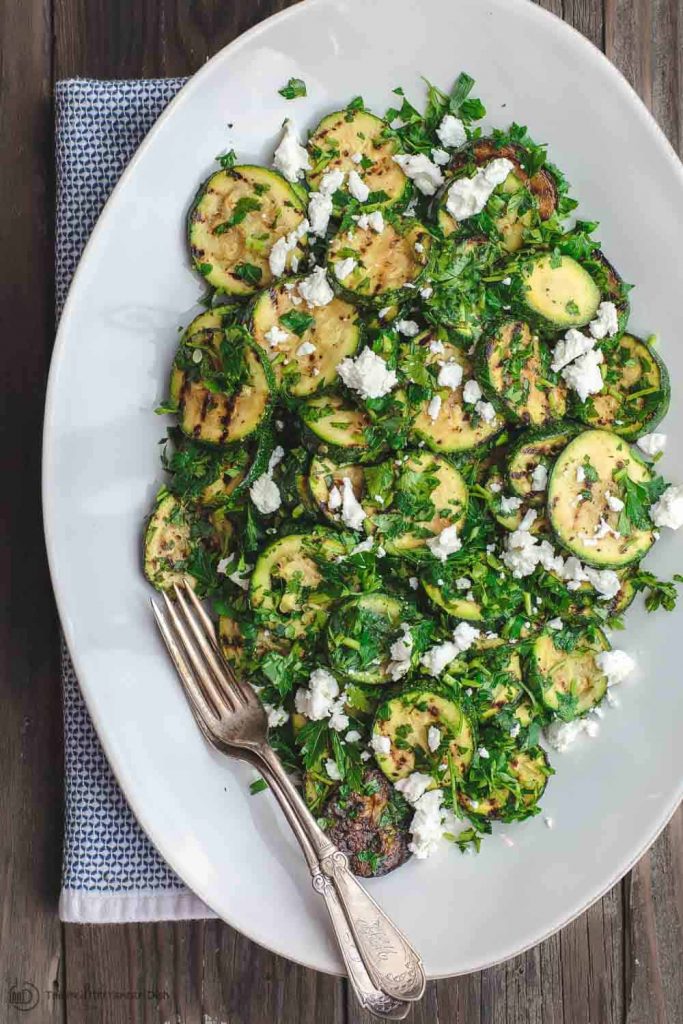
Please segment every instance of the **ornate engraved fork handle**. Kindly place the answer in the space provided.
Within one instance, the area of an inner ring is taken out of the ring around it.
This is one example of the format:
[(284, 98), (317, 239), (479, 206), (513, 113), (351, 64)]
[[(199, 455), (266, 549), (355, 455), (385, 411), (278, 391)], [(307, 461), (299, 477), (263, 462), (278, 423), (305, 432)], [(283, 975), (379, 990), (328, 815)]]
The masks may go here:
[(397, 927), (378, 906), (349, 870), (347, 857), (333, 845), (318, 825), (290, 780), (275, 752), (268, 745), (259, 747), (257, 752), (271, 776), (277, 780), (278, 788), (286, 798), (314, 851), (325, 875), (333, 882), (351, 932), (373, 985), (387, 995), (399, 1001), (417, 1001), (423, 996), (426, 982), (422, 961)]
[(323, 898), (347, 969), (348, 977), (361, 1006), (377, 1016), (392, 1020), (401, 1020), (407, 1016), (411, 1004), (388, 996), (374, 986), (364, 965), (333, 882), (321, 869), (319, 861), (300, 821), (274, 774), (264, 765), (259, 765), (271, 788), (300, 845), (311, 872), (313, 887)]

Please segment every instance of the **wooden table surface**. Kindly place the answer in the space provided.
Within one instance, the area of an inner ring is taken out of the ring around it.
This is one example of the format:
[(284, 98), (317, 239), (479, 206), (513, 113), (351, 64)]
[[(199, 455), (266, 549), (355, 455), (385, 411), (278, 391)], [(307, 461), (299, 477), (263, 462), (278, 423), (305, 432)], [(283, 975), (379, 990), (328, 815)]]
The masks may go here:
[[(61, 713), (56, 620), (41, 538), (39, 494), (40, 439), (44, 389), (53, 336), (53, 192), (52, 90), (55, 80), (68, 76), (119, 77), (187, 75), (233, 38), (263, 18), (288, 5), (286, 0), (0, 0), (0, 317), (3, 443), (1, 452), (0, 697), (3, 719), (0, 752), (0, 978), (0, 1021), (68, 1022), (72, 1024), (220, 1024), (360, 1024), (371, 1019), (356, 1008), (344, 982), (299, 967), (260, 949), (221, 922), (115, 926), (62, 926), (56, 912), (59, 882), (62, 790)], [(681, 810), (634, 871), (577, 921), (532, 951), (486, 972), (429, 984), (426, 997), (407, 1020), (437, 1024), (683, 1024), (683, 814)], [(683, 8), (679, 0), (541, 0), (605, 51), (639, 92), (679, 152), (683, 139), (681, 79)], [(9, 1003), (10, 986), (34, 985), (42, 997), (36, 1009), (24, 1013)]]

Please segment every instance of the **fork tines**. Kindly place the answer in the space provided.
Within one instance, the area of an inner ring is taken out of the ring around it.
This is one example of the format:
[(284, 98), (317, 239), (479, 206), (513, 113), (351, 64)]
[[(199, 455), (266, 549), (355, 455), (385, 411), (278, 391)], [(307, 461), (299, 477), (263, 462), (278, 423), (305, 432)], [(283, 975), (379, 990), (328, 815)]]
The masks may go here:
[(213, 623), (189, 583), (184, 580), (182, 587), (174, 583), (173, 589), (177, 600), (175, 605), (163, 591), (164, 609), (151, 600), (155, 617), (165, 643), (177, 670), (194, 711), (208, 723), (220, 719), (221, 715), (253, 702), (256, 698), (251, 688), (240, 681), (225, 660), (219, 648)]

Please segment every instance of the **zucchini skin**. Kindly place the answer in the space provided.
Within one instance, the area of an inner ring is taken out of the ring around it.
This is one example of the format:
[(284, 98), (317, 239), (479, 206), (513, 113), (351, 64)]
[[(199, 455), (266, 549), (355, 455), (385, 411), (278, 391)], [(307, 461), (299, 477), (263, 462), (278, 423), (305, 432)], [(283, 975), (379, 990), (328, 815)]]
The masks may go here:
[[(640, 459), (633, 455), (626, 440), (611, 432), (602, 430), (586, 430), (576, 436), (566, 447), (556, 460), (548, 481), (547, 504), (551, 526), (560, 545), (591, 567), (619, 569), (640, 561), (654, 542), (653, 531), (634, 528), (628, 536), (615, 538), (608, 534), (596, 543), (585, 544), (585, 536), (593, 540), (593, 535), (586, 532), (586, 528), (596, 527), (602, 517), (609, 521), (609, 514), (602, 500), (602, 493), (618, 487), (613, 482), (612, 472), (616, 469), (626, 469), (628, 476), (636, 481), (651, 479), (651, 472)], [(579, 495), (587, 488), (586, 484), (577, 482), (577, 469), (584, 464), (586, 457), (597, 473), (595, 500), (577, 501)]]
[[(600, 652), (610, 650), (610, 645), (602, 630), (595, 628), (593, 639), (569, 652), (557, 650), (550, 634), (542, 633), (532, 644), (528, 659), (528, 670), (531, 681), (546, 708), (552, 712), (560, 711), (560, 717), (566, 720), (584, 716), (602, 701), (607, 691), (607, 680), (594, 661), (594, 656)], [(571, 673), (571, 685), (583, 685), (576, 699), (576, 714), (569, 716), (561, 711), (561, 702), (556, 693), (567, 694), (563, 681), (567, 672)], [(557, 660), (546, 668), (542, 661), (556, 656)]]
[[(653, 365), (658, 381), (657, 399), (649, 412), (631, 422), (618, 422), (623, 415), (620, 411), (628, 400), (628, 395), (623, 395), (622, 402), (613, 410), (603, 404), (609, 400), (609, 396), (600, 393), (591, 397), (584, 403), (575, 398), (572, 407), (572, 414), (588, 426), (600, 429), (607, 429), (629, 440), (634, 440), (655, 428), (668, 412), (671, 394), (671, 388), (668, 370), (659, 353), (642, 339), (630, 334), (623, 334), (616, 344), (627, 346), (632, 345), (635, 358), (649, 360)], [(611, 361), (608, 365), (608, 371), (612, 368)], [(648, 387), (648, 381), (642, 381)]]
[(548, 448), (532, 465), (537, 465), (542, 461), (545, 454), (553, 461), (570, 440), (581, 431), (581, 427), (570, 421), (559, 420), (549, 426), (529, 429), (518, 437), (511, 447), (506, 461), (507, 477), (512, 492), (534, 505), (545, 504), (544, 492), (533, 492), (517, 480), (524, 480), (528, 474), (521, 463), (526, 449), (533, 449), (535, 445)]

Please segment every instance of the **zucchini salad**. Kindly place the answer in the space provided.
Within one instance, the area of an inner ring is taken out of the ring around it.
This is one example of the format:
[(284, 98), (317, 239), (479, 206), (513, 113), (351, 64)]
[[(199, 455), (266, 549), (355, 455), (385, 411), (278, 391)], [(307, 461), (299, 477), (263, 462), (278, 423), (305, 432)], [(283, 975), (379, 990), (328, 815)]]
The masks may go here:
[[(667, 436), (654, 431), (669, 405), (669, 379), (656, 342), (629, 331), (629, 288), (598, 246), (597, 224), (575, 219), (565, 177), (522, 126), (483, 131), (484, 106), (472, 96), (473, 79), (461, 73), (449, 94), (428, 84), (423, 113), (396, 88), (396, 105), (378, 117), (359, 97), (325, 117), (308, 135), (288, 117), (270, 167), (241, 163), (234, 152), (224, 153), (190, 205), (188, 220), (189, 259), (207, 288), (201, 311), (182, 331), (171, 371), (169, 396), (156, 412), (176, 417), (161, 452), (166, 477), (146, 526), (143, 570), (154, 587), (165, 591), (185, 578), (214, 608), (224, 655), (258, 692), (268, 715), (271, 743), (300, 782), (309, 807), (361, 876), (381, 875), (448, 842), (464, 851), (476, 850), (495, 822), (512, 823), (538, 814), (556, 757), (580, 733), (595, 735), (617, 685), (634, 670), (634, 660), (607, 639), (639, 590), (649, 611), (674, 608), (678, 578), (662, 582), (640, 564), (663, 530), (683, 525), (683, 486), (668, 483), (655, 469)], [(280, 92), (295, 113), (306, 83), (293, 78)]]

